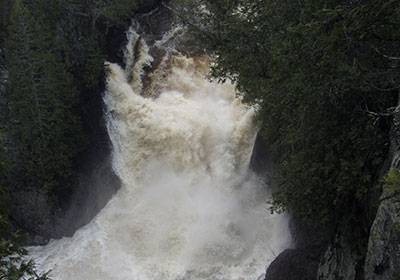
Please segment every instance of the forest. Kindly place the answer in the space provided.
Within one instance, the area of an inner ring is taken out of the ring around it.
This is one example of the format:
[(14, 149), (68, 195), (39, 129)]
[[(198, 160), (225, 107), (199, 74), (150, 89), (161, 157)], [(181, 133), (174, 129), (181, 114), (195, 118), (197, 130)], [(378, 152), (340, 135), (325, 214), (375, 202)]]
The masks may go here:
[(198, 40), (206, 53), (214, 55), (215, 63), (210, 77), (217, 80), (230, 79), (236, 82), (239, 92), (246, 102), (259, 106), (257, 120), (261, 134), (266, 140), (280, 166), (275, 176), (278, 185), (272, 203), (271, 211), (292, 210), (311, 224), (323, 228), (329, 237), (340, 226), (352, 227), (351, 233), (356, 240), (366, 236), (369, 230), (367, 209), (377, 189), (376, 185), (389, 149), (389, 135), (393, 113), (397, 105), (399, 84), (400, 4), (394, 1), (200, 1), (204, 7), (195, 16), (186, 14), (195, 10), (193, 5), (199, 5), (198, 1), (186, 1), (181, 12), (182, 17)]
[[(83, 122), (85, 118), (84, 104), (90, 96), (100, 91), (103, 85), (105, 52), (103, 48), (108, 29), (128, 23), (136, 7), (136, 1), (91, 0), (85, 1), (68, 0), (64, 1), (42, 0), (1, 0), (0, 5), (0, 45), (4, 52), (0, 58), (0, 64), (8, 73), (8, 79), (6, 96), (1, 96), (0, 130), (1, 144), (1, 162), (0, 239), (1, 279), (47, 279), (46, 274), (36, 274), (33, 263), (22, 259), (28, 252), (20, 246), (24, 241), (24, 233), (18, 231), (19, 227), (10, 216), (14, 210), (13, 193), (23, 190), (45, 193), (51, 208), (56, 210), (67, 199), (76, 183), (78, 155), (88, 148), (91, 144), (88, 139), (88, 129)], [(16, 258), (8, 259), (14, 253)]]
[[(180, 0), (176, 13), (194, 39), (186, 44), (195, 44), (199, 54), (208, 54), (215, 60), (209, 78), (216, 81), (233, 80), (244, 101), (257, 107), (256, 122), (279, 167), (273, 175), (276, 185), (269, 209), (273, 212), (290, 211), (323, 233), (328, 241), (339, 231), (345, 234), (347, 242), (360, 251), (367, 246), (370, 228), (378, 206), (377, 199), (385, 186), (395, 196), (399, 196), (400, 184), (398, 170), (393, 170), (384, 178), (389, 168), (388, 158), (394, 115), (398, 102), (400, 82), (400, 2), (393, 0), (307, 0), (303, 1), (281, 0)], [(82, 120), (82, 103), (86, 96), (103, 87), (105, 50), (102, 43), (109, 28), (127, 23), (134, 13), (137, 2), (129, 0), (61, 0), (0, 0), (0, 43), (6, 51), (0, 62), (8, 72), (6, 103), (1, 99), (1, 152), (0, 251), (2, 279), (18, 279), (29, 273), (35, 279), (46, 279), (46, 274), (37, 275), (31, 262), (18, 265), (4, 260), (15, 251), (20, 257), (26, 253), (18, 244), (16, 234), (10, 232), (8, 217), (13, 208), (9, 194), (18, 189), (34, 188), (46, 191), (52, 204), (58, 205), (75, 180), (77, 155), (89, 145)], [(73, 29), (66, 32), (64, 19), (68, 19), (84, 27), (82, 34), (75, 34)]]

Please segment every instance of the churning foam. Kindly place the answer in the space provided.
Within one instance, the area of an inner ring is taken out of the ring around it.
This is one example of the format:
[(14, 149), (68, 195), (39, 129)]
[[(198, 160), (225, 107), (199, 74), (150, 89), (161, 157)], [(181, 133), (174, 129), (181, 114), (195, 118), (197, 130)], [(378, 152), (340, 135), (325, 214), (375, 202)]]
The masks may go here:
[(109, 133), (113, 143), (114, 168), (121, 179), (123, 186), (100, 213), (87, 225), (77, 231), (72, 238), (51, 241), (47, 246), (32, 248), (31, 252), (43, 270), (52, 269), (51, 276), (55, 279), (75, 280), (108, 279), (125, 280), (230, 279), (256, 279), (263, 275), (267, 264), (282, 250), (288, 247), (287, 219), (283, 216), (270, 215), (265, 202), (269, 196), (266, 186), (247, 169), (256, 133), (252, 120), (254, 109), (243, 104), (235, 94), (235, 87), (229, 83), (222, 84), (210, 83), (205, 77), (209, 67), (208, 59), (204, 57), (193, 58), (175, 54), (167, 54), (159, 66), (150, 76), (152, 81), (146, 90), (151, 92), (146, 99), (140, 94), (145, 90), (142, 83), (143, 67), (151, 64), (152, 60), (148, 53), (148, 48), (136, 33), (130, 30), (130, 40), (126, 53), (126, 70), (115, 64), (108, 64), (109, 71), (105, 98)]

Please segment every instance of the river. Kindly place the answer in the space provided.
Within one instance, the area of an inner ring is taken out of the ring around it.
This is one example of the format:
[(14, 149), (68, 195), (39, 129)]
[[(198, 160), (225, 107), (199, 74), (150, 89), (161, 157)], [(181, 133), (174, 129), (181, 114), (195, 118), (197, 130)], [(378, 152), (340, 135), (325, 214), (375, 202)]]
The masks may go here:
[[(107, 126), (113, 145), (113, 168), (122, 181), (122, 187), (90, 223), (77, 231), (73, 237), (51, 241), (47, 246), (30, 248), (30, 252), (43, 270), (51, 269), (51, 278), (59, 280), (111, 280), (149, 280), (208, 279), (216, 280), (263, 279), (266, 267), (280, 251), (290, 246), (287, 216), (283, 215), (270, 215), (266, 201), (270, 198), (269, 187), (248, 168), (257, 130), (252, 121), (256, 109), (242, 103), (231, 83), (212, 83), (206, 77), (211, 61), (207, 56), (192, 57), (183, 55), (169, 48), (162, 60), (156, 65), (152, 65), (153, 59), (146, 44), (132, 27), (127, 34), (129, 38), (125, 53), (125, 66), (107, 63), (108, 73), (105, 97)], [(144, 81), (144, 69), (154, 68)], [(161, 48), (168, 39), (155, 42)]]

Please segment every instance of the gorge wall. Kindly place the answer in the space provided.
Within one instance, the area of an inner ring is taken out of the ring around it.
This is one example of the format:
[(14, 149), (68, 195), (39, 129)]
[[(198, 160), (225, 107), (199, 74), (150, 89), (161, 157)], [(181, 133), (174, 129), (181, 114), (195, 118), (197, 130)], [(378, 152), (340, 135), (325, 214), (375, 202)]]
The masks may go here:
[[(329, 240), (319, 232), (302, 223), (295, 214), (291, 219), (291, 231), (295, 245), (295, 249), (287, 249), (278, 256), (267, 269), (265, 280), (306, 280), (310, 279), (327, 280), (390, 280), (399, 279), (400, 275), (400, 204), (398, 198), (391, 196), (384, 188), (383, 192), (378, 191), (382, 186), (382, 182), (376, 182), (376, 192), (367, 212), (371, 217), (368, 242), (359, 244), (357, 239), (351, 244), (344, 237), (343, 229), (338, 229), (336, 236), (333, 240)], [(399, 130), (400, 107), (397, 107), (394, 114), (390, 138), (391, 147), (386, 162), (382, 167), (381, 178), (392, 169), (399, 168), (400, 156), (400, 137)]]
[[(105, 75), (104, 70), (99, 80), (94, 86), (88, 87), (84, 85), (84, 77), (75, 76), (76, 85), (81, 91), (79, 95), (79, 113), (83, 126), (85, 141), (83, 150), (74, 161), (74, 167), (75, 173), (73, 182), (66, 182), (62, 191), (57, 193), (56, 197), (41, 186), (29, 185), (19, 189), (10, 189), (10, 200), (12, 201), (10, 217), (16, 229), (29, 233), (26, 244), (45, 244), (52, 238), (60, 238), (64, 236), (70, 236), (80, 227), (88, 223), (107, 202), (120, 186), (119, 180), (112, 169), (111, 158), (111, 146), (104, 119), (103, 97), (105, 86)], [(74, 4), (67, 1), (60, 1), (61, 16), (58, 20), (57, 31), (59, 36), (67, 41), (70, 49), (70, 66), (75, 67), (84, 64), (87, 57), (82, 55), (83, 43), (83, 38), (92, 36), (95, 31), (89, 22), (97, 11), (93, 10), (86, 15), (81, 15), (74, 10)], [(130, 24), (130, 18), (117, 25), (100, 27), (99, 45), (101, 53), (107, 61), (123, 63), (123, 47), (126, 41), (125, 31)], [(0, 42), (0, 107), (5, 112), (9, 110), (9, 102), (7, 98), (7, 89), (8, 73), (6, 67), (6, 56), (7, 50), (4, 42)], [(6, 157), (21, 159), (11, 162), (11, 166), (17, 170), (23, 162), (22, 152), (7, 126), (3, 126), (3, 144), (7, 148)], [(132, 16), (147, 13), (156, 9), (162, 1), (138, 1), (136, 8)]]
[[(104, 81), (91, 91), (82, 94), (82, 117), (89, 144), (82, 154), (75, 160), (79, 176), (70, 191), (66, 192), (65, 199), (60, 208), (55, 209), (49, 202), (49, 197), (45, 191), (26, 190), (12, 193), (16, 205), (12, 217), (17, 225), (31, 234), (28, 244), (45, 244), (51, 238), (59, 238), (63, 236), (70, 236), (80, 227), (88, 223), (105, 204), (120, 186), (119, 180), (112, 170), (110, 144), (103, 115), (104, 110), (102, 101), (104, 89)], [(377, 279), (392, 280), (399, 276), (400, 258), (399, 204), (394, 198), (383, 200), (376, 212), (378, 197), (371, 204), (371, 212), (378, 213), (371, 221), (372, 226), (367, 247), (355, 250), (339, 235), (331, 242), (293, 217), (291, 224), (292, 234), (297, 245), (296, 249), (288, 249), (281, 253), (268, 269), (266, 279), (336, 279), (340, 280)], [(169, 11), (161, 6), (159, 1), (143, 1), (138, 8), (136, 18), (146, 31), (149, 41), (154, 40), (164, 32), (170, 17)], [(101, 49), (105, 52), (108, 61), (123, 65), (123, 54), (122, 49), (126, 40), (125, 31), (129, 24), (128, 20), (124, 25), (106, 31)], [(258, 137), (252, 160), (252, 168), (260, 173), (270, 172), (273, 168), (267, 149)], [(79, 45), (80, 35), (86, 32), (88, 27), (72, 20), (73, 15), (66, 13), (62, 24), (63, 36), (70, 38), (72, 45)], [(394, 117), (391, 153), (389, 161), (394, 168), (398, 168), (400, 160), (399, 109)], [(7, 106), (4, 96), (7, 80), (7, 70), (0, 66), (0, 105)], [(3, 56), (4, 50), (0, 48), (0, 63)], [(151, 17), (143, 15), (150, 11), (154, 11)], [(12, 152), (14, 147), (10, 144), (9, 148)], [(152, 54), (157, 60), (157, 53)], [(389, 169), (390, 164), (382, 169)], [(78, 64), (80, 58), (76, 57)], [(387, 196), (383, 192), (382, 197)]]

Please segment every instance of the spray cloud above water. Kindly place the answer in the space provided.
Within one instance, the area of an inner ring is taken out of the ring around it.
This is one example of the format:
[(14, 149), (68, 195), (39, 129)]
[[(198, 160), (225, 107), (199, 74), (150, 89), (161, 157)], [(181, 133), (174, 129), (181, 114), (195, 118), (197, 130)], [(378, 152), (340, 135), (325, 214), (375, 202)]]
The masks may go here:
[[(153, 59), (144, 40), (131, 28), (128, 33), (128, 43), (125, 53), (125, 70), (115, 64), (106, 64), (109, 70), (105, 100), (109, 134), (113, 144), (113, 167), (124, 185), (93, 221), (76, 232), (73, 237), (52, 241), (48, 246), (30, 249), (44, 269), (52, 269), (53, 279), (115, 279), (119, 280), (176, 279), (256, 279), (263, 275), (266, 265), (282, 250), (289, 246), (286, 217), (270, 215), (265, 202), (269, 196), (267, 187), (248, 168), (256, 132), (252, 122), (253, 108), (244, 105), (236, 95), (234, 86), (230, 83), (220, 84), (210, 82), (205, 78), (210, 64), (208, 57), (188, 57), (169, 49), (157, 65), (152, 65)], [(155, 43), (160, 48), (169, 40), (164, 39)], [(151, 73), (144, 75), (144, 68), (153, 66)]]

